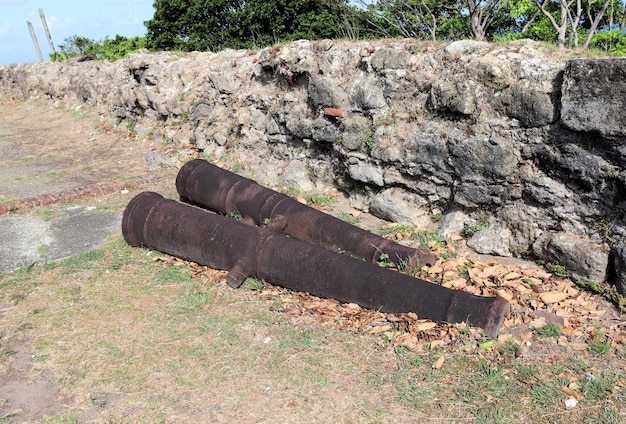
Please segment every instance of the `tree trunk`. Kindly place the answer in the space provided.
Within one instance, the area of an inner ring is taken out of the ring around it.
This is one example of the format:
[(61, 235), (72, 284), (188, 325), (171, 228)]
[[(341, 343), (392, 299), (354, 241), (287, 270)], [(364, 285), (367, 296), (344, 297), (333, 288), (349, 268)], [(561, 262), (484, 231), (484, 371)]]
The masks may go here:
[(591, 27), (590, 27), (588, 35), (582, 47), (582, 49), (587, 49), (590, 42), (593, 36), (596, 31), (602, 17), (608, 7), (608, 6), (611, 1), (612, 0), (606, 0), (602, 8), (598, 13), (593, 22)]
[(560, 1), (561, 14), (560, 19), (560, 23), (557, 23), (553, 15), (545, 8), (545, 3), (549, 0), (535, 0), (536, 3), (542, 14), (548, 18), (557, 33), (557, 45), (559, 49), (563, 49), (565, 46), (565, 40), (567, 32), (567, 24), (568, 20), (569, 8), (565, 0)]

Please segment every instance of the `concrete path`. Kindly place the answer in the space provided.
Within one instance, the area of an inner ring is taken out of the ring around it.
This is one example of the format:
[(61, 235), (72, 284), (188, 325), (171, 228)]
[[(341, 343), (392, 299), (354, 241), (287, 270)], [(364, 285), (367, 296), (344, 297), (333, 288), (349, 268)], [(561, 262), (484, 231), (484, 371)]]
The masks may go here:
[[(175, 170), (161, 170), (161, 174), (149, 173), (145, 157), (151, 146), (124, 133), (107, 128), (87, 112), (80, 113), (56, 108), (47, 103), (3, 101), (0, 105), (0, 207), (0, 272), (4, 273), (22, 267), (58, 260), (100, 246), (109, 236), (121, 233), (121, 219), (123, 207), (139, 189), (159, 191), (163, 186), (171, 193), (174, 186)], [(156, 181), (157, 187), (149, 182)]]
[(18, 268), (61, 259), (98, 247), (110, 236), (120, 232), (122, 211), (96, 211), (93, 207), (79, 206), (74, 206), (60, 211), (58, 218), (49, 221), (33, 216), (8, 216), (0, 218), (0, 272), (12, 271)]

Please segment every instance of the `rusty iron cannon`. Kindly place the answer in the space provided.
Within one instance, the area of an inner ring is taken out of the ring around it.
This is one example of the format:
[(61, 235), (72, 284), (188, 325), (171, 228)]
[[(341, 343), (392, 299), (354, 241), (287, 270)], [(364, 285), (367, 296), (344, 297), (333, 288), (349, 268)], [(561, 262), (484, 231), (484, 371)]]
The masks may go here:
[(176, 187), (182, 201), (191, 203), (224, 214), (237, 214), (259, 225), (280, 215), (286, 219), (284, 233), (294, 238), (319, 245), (333, 251), (344, 251), (356, 257), (375, 263), (383, 258), (412, 270), (424, 265), (433, 265), (435, 261), (434, 257), (429, 251), (401, 245), (305, 205), (286, 195), (264, 187), (251, 180), (211, 164), (205, 160), (195, 159), (185, 164), (180, 170), (176, 179)]
[(493, 336), (497, 334), (510, 305), (504, 298), (479, 296), (441, 286), (378, 266), (350, 256), (332, 252), (319, 246), (288, 237), (280, 232), (286, 223), (283, 217), (276, 214), (267, 227), (257, 227), (190, 205), (167, 199), (154, 192), (144, 192), (132, 199), (124, 210), (122, 221), (123, 236), (129, 245), (146, 247), (217, 269), (228, 270), (227, 282), (230, 287), (237, 287), (248, 277), (255, 277), (286, 288), (340, 301), (358, 304), (365, 308), (395, 313), (414, 312), (421, 318), (450, 323), (467, 322), (484, 329), (486, 333)]

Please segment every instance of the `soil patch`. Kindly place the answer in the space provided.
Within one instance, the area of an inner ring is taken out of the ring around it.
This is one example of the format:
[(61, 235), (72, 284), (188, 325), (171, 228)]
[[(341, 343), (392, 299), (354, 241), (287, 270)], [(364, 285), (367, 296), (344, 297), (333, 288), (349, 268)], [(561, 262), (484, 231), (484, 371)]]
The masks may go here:
[[(100, 121), (93, 112), (82, 109), (69, 110), (34, 101), (28, 102), (4, 100), (0, 104), (0, 212), (50, 204), (43, 216), (35, 214), (0, 217), (0, 257), (0, 272), (31, 264), (60, 259), (99, 246), (110, 234), (120, 233), (121, 210), (131, 195), (125, 188), (161, 180), (160, 175), (149, 172), (145, 159), (149, 145)], [(30, 421), (61, 414), (65, 411), (55, 374), (49, 369), (34, 367), (35, 358), (30, 341), (26, 338), (7, 336), (0, 330), (0, 422), (7, 423)], [(67, 207), (61, 202), (91, 195), (82, 206)], [(11, 305), (0, 301), (0, 323)], [(94, 418), (92, 412), (86, 411), (80, 420)], [(169, 175), (174, 171), (163, 171)]]
[(119, 183), (121, 178), (130, 179), (147, 175), (147, 167), (144, 157), (149, 146), (118, 131), (98, 119), (97, 115), (90, 111), (55, 108), (36, 102), (3, 101), (0, 105), (0, 149), (3, 153), (0, 163), (0, 202), (80, 187), (111, 183)]

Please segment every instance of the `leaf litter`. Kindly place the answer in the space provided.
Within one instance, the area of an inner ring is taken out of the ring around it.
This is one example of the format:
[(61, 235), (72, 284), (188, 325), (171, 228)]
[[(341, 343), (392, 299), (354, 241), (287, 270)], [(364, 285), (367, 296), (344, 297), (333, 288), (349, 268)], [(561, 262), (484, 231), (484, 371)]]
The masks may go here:
[[(557, 277), (544, 269), (502, 263), (497, 259), (483, 260), (467, 256), (444, 259), (445, 255), (441, 255), (434, 266), (422, 268), (417, 277), (430, 281), (440, 281), (443, 286), (477, 295), (490, 296), (500, 295), (511, 303), (511, 310), (502, 325), (500, 339), (512, 339), (524, 344), (537, 336), (532, 330), (553, 322), (560, 328), (561, 334), (557, 344), (577, 351), (589, 349), (591, 343), (597, 340), (596, 334), (602, 334), (612, 349), (624, 349), (626, 345), (626, 319), (616, 308), (600, 296), (581, 290), (569, 279)], [(394, 346), (402, 345), (414, 349), (430, 349), (454, 344), (460, 337), (476, 339), (475, 349), (486, 340), (481, 330), (462, 323), (439, 323), (424, 319), (411, 312), (396, 314), (364, 309), (354, 303), (341, 303), (333, 299), (324, 299), (305, 293), (295, 292), (265, 283), (260, 290), (251, 291), (252, 295), (263, 298), (268, 302), (270, 310), (288, 315), (292, 321), (315, 320), (325, 325), (333, 325), (339, 328), (376, 335), (381, 334)], [(224, 283), (227, 273), (191, 263), (193, 278)], [(180, 265), (182, 260), (161, 255), (159, 259), (170, 265)]]
[[(501, 296), (510, 302), (510, 312), (505, 318), (497, 339), (489, 339), (481, 330), (463, 323), (441, 323), (421, 318), (414, 312), (396, 314), (364, 309), (355, 303), (341, 303), (333, 299), (319, 298), (308, 293), (296, 292), (258, 280), (244, 295), (266, 302), (270, 311), (284, 314), (293, 325), (316, 322), (323, 326), (333, 326), (338, 329), (376, 336), (379, 346), (397, 349), (408, 349), (418, 354), (434, 354), (431, 368), (436, 371), (446, 367), (446, 352), (468, 352), (476, 356), (467, 358), (472, 363), (488, 357), (498, 362), (509, 362), (511, 352), (517, 357), (523, 355), (523, 348), (544, 349), (534, 353), (558, 363), (568, 353), (594, 353), (594, 345), (600, 344), (615, 355), (623, 355), (626, 350), (626, 321), (623, 308), (617, 307), (601, 296), (581, 289), (570, 279), (559, 277), (531, 263), (509, 263), (495, 258), (483, 259), (461, 251), (462, 240), (458, 239), (446, 244), (430, 243), (430, 250), (438, 259), (433, 266), (420, 269), (415, 276), (454, 289), (485, 296)], [(218, 271), (191, 262), (192, 278), (208, 283), (218, 283), (226, 288), (227, 271)], [(571, 384), (555, 388), (576, 402), (582, 398), (584, 391), (575, 377), (571, 376)], [(541, 330), (555, 325), (559, 333), (550, 344), (541, 340), (544, 336)], [(168, 265), (180, 265), (185, 261), (165, 255), (158, 258)], [(626, 380), (618, 378), (614, 387), (621, 392), (626, 388)], [(587, 375), (602, 367), (588, 368)], [(559, 352), (554, 350), (555, 345), (566, 350)], [(626, 365), (619, 375), (626, 375)]]

